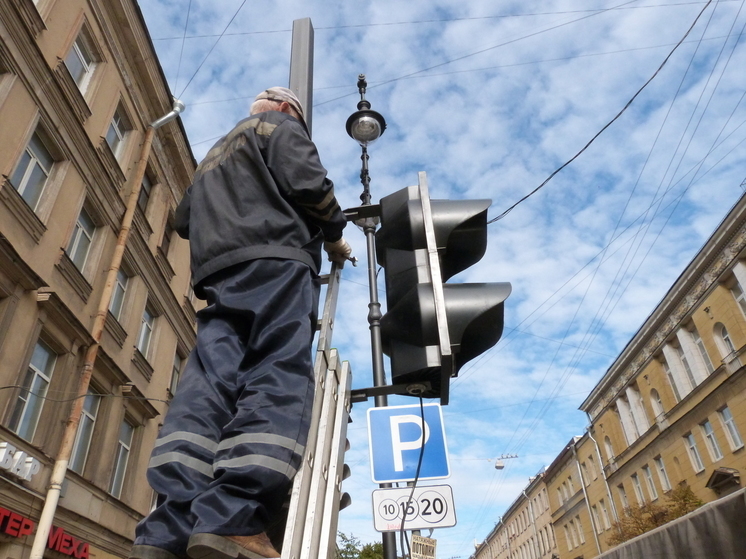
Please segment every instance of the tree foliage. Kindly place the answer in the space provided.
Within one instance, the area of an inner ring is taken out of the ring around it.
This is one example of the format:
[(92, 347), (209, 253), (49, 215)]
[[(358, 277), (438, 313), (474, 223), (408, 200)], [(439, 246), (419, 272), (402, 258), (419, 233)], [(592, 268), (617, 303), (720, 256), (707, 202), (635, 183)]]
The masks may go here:
[(381, 542), (361, 544), (360, 540), (353, 535), (349, 536), (339, 531), (338, 535), (337, 554), (337, 559), (383, 559), (383, 546)]
[(614, 533), (608, 538), (607, 543), (612, 546), (617, 545), (687, 514), (705, 503), (696, 497), (688, 485), (680, 485), (668, 493), (665, 503), (661, 504), (646, 502), (640, 505), (631, 506), (625, 509), (622, 518), (613, 524)]

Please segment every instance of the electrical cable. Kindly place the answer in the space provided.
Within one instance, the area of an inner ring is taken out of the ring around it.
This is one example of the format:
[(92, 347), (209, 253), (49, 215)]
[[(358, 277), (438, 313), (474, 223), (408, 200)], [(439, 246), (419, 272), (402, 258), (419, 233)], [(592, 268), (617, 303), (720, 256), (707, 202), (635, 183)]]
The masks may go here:
[(674, 53), (690, 33), (706, 9), (713, 1), (709, 0), (706, 5), (696, 18), (682, 38), (671, 51), (658, 68), (653, 74), (632, 97), (620, 111), (590, 139), (586, 145), (570, 159), (564, 163), (549, 175), (541, 184), (496, 217), (486, 222), (489, 224), (493, 223), (503, 218), (513, 210), (517, 206), (537, 192), (547, 184), (551, 179), (583, 153), (600, 135), (624, 113), (637, 97), (658, 74), (666, 64)]
[[(368, 85), (368, 91), (375, 88), (409, 78), (428, 71), (437, 68), (456, 62), (526, 39), (593, 17), (597, 15), (602, 14), (628, 4), (633, 3), (638, 0), (630, 0), (616, 6), (600, 10), (592, 14), (562, 23), (513, 39), (494, 45), (442, 62), (426, 68), (415, 71), (405, 75), (380, 82), (374, 85)], [(314, 107), (321, 106), (356, 94), (358, 92), (353, 92), (315, 104)]]
[(241, 4), (238, 8), (225, 27), (223, 31), (208, 52), (184, 88), (179, 96), (181, 98), (198, 73), (225, 33), (228, 28), (237, 16), (240, 11), (245, 4), (247, 0), (243, 0)]
[[(466, 21), (480, 21), (494, 19), (504, 19), (522, 17), (532, 17), (552, 15), (562, 15), (597, 12), (597, 9), (588, 9), (584, 10), (573, 10), (495, 15), (489, 16), (462, 17), (394, 22), (387, 22), (314, 27), (314, 31), (331, 31), (341, 29), (359, 28), (436, 23), (446, 23)], [(692, 2), (683, 2), (664, 4), (654, 4), (642, 6), (635, 6), (610, 8), (614, 10), (639, 10), (644, 9), (673, 7), (702, 4), (702, 0)], [(271, 30), (225, 33), (224, 36), (242, 36), (264, 34), (289, 33), (292, 29)], [(215, 34), (207, 35), (192, 35), (186, 38), (192, 39), (199, 38), (215, 38)], [(168, 37), (154, 38), (153, 41), (162, 41), (177, 40), (183, 37)], [(722, 2), (731, 2), (739, 0), (719, 0)]]
[(180, 70), (183, 57), (184, 47), (191, 9), (192, 0), (189, 0), (189, 2), (186, 19), (179, 58), (177, 69), (177, 73), (175, 82), (174, 86), (174, 90), (178, 90), (178, 85), (180, 74)]
[(426, 425), (424, 415), (424, 402), (422, 396), (419, 397), (421, 420), (421, 431), (422, 443), (420, 449), (414, 480), (412, 483), (412, 488), (408, 498), (405, 502), (403, 508), (402, 521), (400, 531), (400, 544), (404, 554), (404, 543), (406, 542), (407, 552), (406, 557), (411, 557), (411, 549), (406, 535), (405, 524), (407, 513), (413, 498), (414, 493), (418, 483), (424, 454), (425, 444), (425, 432)]

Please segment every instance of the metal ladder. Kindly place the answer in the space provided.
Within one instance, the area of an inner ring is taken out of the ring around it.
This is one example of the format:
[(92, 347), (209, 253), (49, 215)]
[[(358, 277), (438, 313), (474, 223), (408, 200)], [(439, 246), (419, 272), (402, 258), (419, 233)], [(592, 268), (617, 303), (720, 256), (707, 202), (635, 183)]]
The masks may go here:
[(330, 274), (321, 278), (327, 282), (327, 290), (319, 330), (319, 336), (314, 368), (316, 382), (311, 424), (304, 459), (293, 483), (281, 555), (282, 559), (333, 559), (336, 552), (336, 537), (338, 518), (341, 503), (344, 499), (349, 504), (349, 497), (341, 491), (342, 480), (349, 476), (349, 470), (342, 460), (349, 445), (346, 437), (351, 407), (350, 391), (351, 387), (351, 373), (349, 363), (340, 360), (336, 349), (331, 349), (331, 344), (341, 271), (337, 264), (333, 262)]

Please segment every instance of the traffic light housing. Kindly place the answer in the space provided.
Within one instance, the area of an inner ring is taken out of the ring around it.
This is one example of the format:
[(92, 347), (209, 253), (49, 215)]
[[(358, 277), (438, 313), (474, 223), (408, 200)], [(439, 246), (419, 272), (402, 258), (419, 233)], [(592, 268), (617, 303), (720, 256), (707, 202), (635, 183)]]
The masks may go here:
[(505, 300), (511, 292), (510, 283), (460, 283), (448, 284), (444, 282), (477, 262), (485, 255), (487, 239), (487, 212), (492, 200), (429, 200), (425, 173), (419, 173), (419, 185), (408, 187), (380, 199), (381, 226), (376, 235), (376, 253), (378, 261), (385, 271), (387, 313), (381, 318), (381, 338), (384, 352), (391, 358), (392, 384), (415, 384), (427, 381), (431, 386), (421, 396), (439, 398), (442, 404), (448, 404), (450, 378), (457, 375), (462, 366), (496, 344), (502, 335)]

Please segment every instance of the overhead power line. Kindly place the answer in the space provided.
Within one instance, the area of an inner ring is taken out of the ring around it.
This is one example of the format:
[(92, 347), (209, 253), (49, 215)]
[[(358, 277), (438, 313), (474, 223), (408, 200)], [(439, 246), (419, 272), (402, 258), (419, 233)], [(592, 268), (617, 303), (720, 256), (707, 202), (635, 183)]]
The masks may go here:
[[(599, 9), (586, 9), (582, 10), (573, 10), (519, 13), (466, 17), (442, 18), (404, 21), (353, 24), (333, 26), (324, 26), (314, 27), (314, 31), (330, 31), (346, 29), (414, 25), (440, 23), (448, 23), (529, 17), (556, 15), (565, 15), (587, 13), (598, 13)], [(153, 41), (162, 41), (212, 38), (220, 36), (245, 36), (266, 34), (289, 33), (293, 30), (285, 29), (250, 31), (218, 34), (208, 34), (154, 38)], [(609, 9), (611, 10), (636, 10), (696, 5), (704, 3), (704, 1), (692, 1), (661, 4), (654, 4), (642, 6), (620, 6)], [(740, 0), (721, 0), (721, 2), (734, 2)]]
[(491, 224), (503, 218), (513, 210), (517, 206), (540, 190), (555, 176), (562, 170), (575, 160), (608, 128), (624, 113), (639, 95), (653, 80), (667, 63), (673, 54), (689, 35), (702, 15), (713, 1), (709, 0), (697, 16), (682, 38), (674, 47), (658, 68), (653, 74), (638, 90), (619, 112), (590, 139), (584, 147), (571, 158), (554, 171), (538, 186), (532, 191), (523, 197), (499, 215), (486, 223)]

